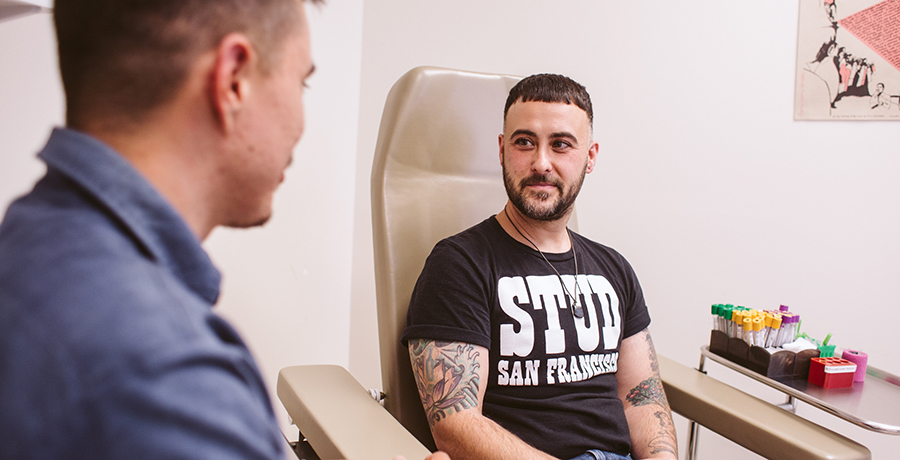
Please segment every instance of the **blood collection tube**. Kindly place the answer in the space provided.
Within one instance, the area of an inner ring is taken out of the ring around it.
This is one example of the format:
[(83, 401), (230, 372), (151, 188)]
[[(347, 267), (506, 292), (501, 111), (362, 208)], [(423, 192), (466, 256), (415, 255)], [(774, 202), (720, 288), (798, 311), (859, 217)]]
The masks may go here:
[(743, 338), (743, 312), (737, 309), (732, 311), (731, 331), (730, 338)]
[(750, 345), (753, 345), (753, 321), (748, 315), (743, 317), (743, 340)]
[(763, 329), (764, 321), (762, 316), (757, 316), (752, 319), (753, 336), (752, 345), (759, 347), (764, 347), (763, 336)]
[(769, 324), (769, 332), (766, 338), (766, 348), (781, 346), (777, 344), (778, 334), (781, 330), (781, 315), (777, 314), (772, 316), (771, 321)]

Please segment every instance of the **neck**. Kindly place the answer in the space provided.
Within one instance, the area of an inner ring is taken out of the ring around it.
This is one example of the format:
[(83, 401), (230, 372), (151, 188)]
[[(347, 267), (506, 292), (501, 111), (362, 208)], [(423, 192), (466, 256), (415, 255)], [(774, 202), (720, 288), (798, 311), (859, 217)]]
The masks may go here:
[(110, 146), (127, 160), (175, 209), (199, 240), (204, 240), (215, 226), (214, 211), (211, 199), (215, 194), (209, 187), (212, 174), (206, 153), (211, 152), (210, 145), (202, 145), (200, 133), (204, 128), (182, 117), (170, 116), (148, 120), (136, 129), (121, 128), (111, 129), (112, 124), (94, 123), (80, 127), (85, 132)]
[(570, 213), (566, 214), (563, 218), (552, 221), (540, 221), (529, 218), (520, 212), (511, 202), (507, 202), (503, 211), (497, 214), (496, 218), (506, 233), (524, 245), (531, 247), (536, 246), (538, 250), (547, 253), (560, 253), (567, 252), (571, 247), (571, 242), (568, 234), (567, 225)]

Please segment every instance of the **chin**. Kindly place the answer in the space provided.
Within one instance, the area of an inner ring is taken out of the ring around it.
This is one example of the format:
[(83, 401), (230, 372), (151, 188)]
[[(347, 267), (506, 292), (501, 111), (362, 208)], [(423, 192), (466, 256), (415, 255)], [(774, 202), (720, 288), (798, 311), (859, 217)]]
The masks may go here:
[(224, 226), (234, 228), (250, 228), (263, 226), (265, 224), (271, 219), (272, 215), (271, 209), (263, 215), (251, 216), (243, 216), (239, 219), (232, 220)]
[(259, 227), (265, 225), (270, 219), (272, 214), (268, 214), (268, 215), (250, 223), (244, 227), (246, 228)]

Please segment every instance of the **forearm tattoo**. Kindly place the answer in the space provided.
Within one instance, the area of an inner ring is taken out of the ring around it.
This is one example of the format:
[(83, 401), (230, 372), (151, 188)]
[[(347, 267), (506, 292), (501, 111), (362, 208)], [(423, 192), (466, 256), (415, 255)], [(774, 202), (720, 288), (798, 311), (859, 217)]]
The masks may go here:
[(658, 430), (650, 441), (648, 445), (651, 454), (670, 453), (677, 458), (676, 434), (673, 422), (669, 411), (659, 411), (654, 414), (658, 420), (659, 424)]
[(648, 347), (649, 358), (651, 363), (651, 369), (654, 374), (658, 376), (659, 369), (657, 356), (655, 352), (655, 348), (653, 343), (652, 338), (647, 329), (643, 330)]
[(654, 375), (630, 390), (625, 399), (633, 406), (656, 406), (654, 415), (659, 423), (655, 434), (648, 444), (651, 454), (667, 452), (677, 456), (676, 435), (669, 405), (660, 379), (658, 375), (658, 362), (653, 344), (649, 332), (645, 332), (650, 356), (651, 368)]
[(668, 403), (659, 377), (654, 376), (645, 380), (635, 387), (630, 390), (625, 399), (634, 406), (656, 405), (668, 409)]
[(477, 406), (479, 385), (479, 376), (477, 371), (481, 365), (477, 362), (479, 354), (472, 345), (466, 344), (424, 340), (409, 341), (410, 355), (414, 374), (416, 378), (419, 394), (424, 406), (427, 418), (431, 426), (451, 414)]

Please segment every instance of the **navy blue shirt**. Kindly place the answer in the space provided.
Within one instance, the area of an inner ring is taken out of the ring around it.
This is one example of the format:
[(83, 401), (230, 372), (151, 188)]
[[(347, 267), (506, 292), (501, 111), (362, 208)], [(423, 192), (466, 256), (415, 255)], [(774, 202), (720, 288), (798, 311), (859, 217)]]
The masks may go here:
[(210, 310), (219, 296), (220, 276), (197, 239), (174, 209), (123, 157), (101, 142), (72, 130), (56, 129), (39, 157), (48, 165), (47, 173), (29, 194), (12, 203), (0, 228), (0, 459), (141, 459), (282, 459), (284, 442), (259, 372), (248, 350), (232, 327)]

